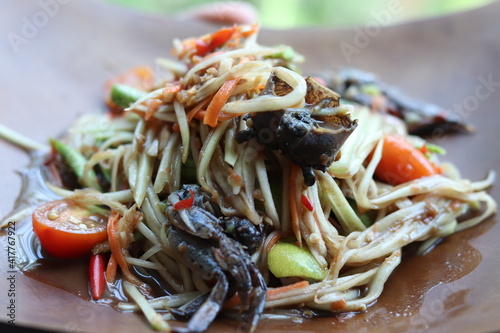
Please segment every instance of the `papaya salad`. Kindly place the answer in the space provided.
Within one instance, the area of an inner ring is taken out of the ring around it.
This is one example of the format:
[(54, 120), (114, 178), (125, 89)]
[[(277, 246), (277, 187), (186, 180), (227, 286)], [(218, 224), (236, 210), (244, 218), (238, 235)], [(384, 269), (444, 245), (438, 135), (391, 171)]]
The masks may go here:
[[(402, 248), (414, 242), (420, 254), (429, 250), (443, 237), (476, 225), (494, 213), (497, 205), (486, 191), (496, 177), (492, 170), (484, 180), (473, 182), (462, 178), (453, 164), (442, 161), (443, 149), (419, 136), (423, 129), (443, 125), (463, 131), (469, 128), (430, 105), (415, 102), (396, 93), (367, 74), (350, 70), (320, 77), (302, 75), (298, 67), (304, 58), (287, 45), (267, 46), (257, 44), (258, 25), (232, 26), (200, 37), (174, 41), (172, 55), (177, 59), (158, 58), (155, 73), (148, 67), (137, 67), (108, 81), (105, 92), (109, 112), (81, 115), (63, 137), (50, 139), (51, 150), (37, 167), (45, 172), (45, 188), (58, 198), (7, 217), (5, 221), (20, 220), (23, 214), (29, 214), (44, 257), (71, 260), (89, 258), (89, 289), (93, 300), (109, 297), (111, 289), (122, 289), (127, 297), (116, 305), (119, 310), (142, 312), (155, 330), (203, 332), (218, 315), (238, 319), (251, 333), (266, 314), (308, 310), (332, 313), (364, 311), (380, 297), (387, 279), (402, 260)], [(28, 148), (40, 146), (12, 132), (6, 137)]]

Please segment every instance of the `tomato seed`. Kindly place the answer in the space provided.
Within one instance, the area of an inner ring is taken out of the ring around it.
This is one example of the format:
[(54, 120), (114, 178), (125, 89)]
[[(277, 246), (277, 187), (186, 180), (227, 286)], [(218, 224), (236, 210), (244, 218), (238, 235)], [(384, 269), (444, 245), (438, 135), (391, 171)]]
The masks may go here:
[(51, 221), (55, 221), (58, 217), (59, 215), (55, 212), (54, 211), (50, 211), (47, 215), (47, 218)]

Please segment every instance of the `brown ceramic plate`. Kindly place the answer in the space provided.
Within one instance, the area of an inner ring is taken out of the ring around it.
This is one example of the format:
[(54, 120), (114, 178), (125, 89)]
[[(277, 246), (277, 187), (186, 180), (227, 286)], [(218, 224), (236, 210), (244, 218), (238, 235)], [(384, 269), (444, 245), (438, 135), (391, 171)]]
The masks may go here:
[[(102, 109), (102, 83), (111, 76), (138, 64), (152, 64), (155, 56), (168, 54), (172, 38), (198, 35), (216, 29), (203, 24), (143, 14), (95, 1), (55, 1), (49, 2), (18, 1), (1, 4), (0, 77), (0, 122), (43, 143), (50, 136), (61, 133), (81, 113)], [(482, 8), (451, 16), (378, 29), (375, 17), (369, 25), (358, 30), (308, 29), (277, 31), (263, 30), (260, 35), (261, 44), (289, 44), (306, 56), (304, 71), (317, 73), (332, 67), (348, 65), (375, 72), (385, 81), (397, 85), (414, 96), (458, 111), (464, 119), (478, 129), (474, 135), (435, 136), (434, 140), (448, 150), (447, 158), (457, 164), (465, 177), (475, 180), (483, 178), (488, 170), (497, 168), (500, 163), (499, 125), (500, 85), (500, 20), (500, 2)], [(292, 322), (261, 321), (258, 331), (318, 332), (328, 330), (339, 332), (419, 332), (484, 332), (500, 330), (500, 260), (500, 228), (494, 216), (477, 227), (449, 237), (427, 255), (406, 259), (391, 277), (382, 296), (366, 313)], [(15, 282), (16, 324), (61, 331), (114, 332), (148, 331), (148, 326), (142, 316), (117, 312), (108, 307), (87, 302), (66, 291), (46, 285), (17, 273)], [(0, 201), (0, 215), (5, 216), (13, 205), (21, 184), (16, 172), (29, 162), (27, 155), (4, 142), (0, 142), (1, 170)], [(6, 255), (4, 251), (1, 261), (1, 321), (7, 321), (5, 307), (8, 303)], [(221, 319), (210, 328), (211, 332), (236, 332), (238, 325), (234, 322)], [(499, 185), (490, 190), (496, 200), (500, 201)], [(352, 52), (347, 58), (340, 46), (343, 41)], [(42, 3), (52, 3), (52, 7), (43, 9)]]

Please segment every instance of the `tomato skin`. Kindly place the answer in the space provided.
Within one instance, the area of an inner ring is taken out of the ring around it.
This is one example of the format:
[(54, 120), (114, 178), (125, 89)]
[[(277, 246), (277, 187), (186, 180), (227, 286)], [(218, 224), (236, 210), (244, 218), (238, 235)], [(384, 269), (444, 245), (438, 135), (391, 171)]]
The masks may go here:
[(391, 185), (397, 185), (423, 177), (440, 174), (440, 170), (433, 165), (425, 156), (422, 152), (409, 144), (404, 138), (393, 135), (387, 135), (384, 140), (382, 156), (380, 161), (375, 170), (375, 175), (383, 181)]
[[(81, 257), (90, 254), (92, 248), (97, 244), (107, 239), (107, 234), (106, 225), (107, 217), (99, 214), (89, 212), (70, 200), (64, 199), (46, 203), (36, 208), (32, 215), (33, 230), (39, 239), (44, 250), (50, 255), (57, 258), (66, 259), (71, 259)], [(95, 227), (88, 227), (84, 229), (79, 228), (70, 218), (72, 216), (77, 218), (82, 216), (83, 213), (87, 219), (89, 216), (95, 223)], [(57, 218), (54, 217), (56, 213)]]

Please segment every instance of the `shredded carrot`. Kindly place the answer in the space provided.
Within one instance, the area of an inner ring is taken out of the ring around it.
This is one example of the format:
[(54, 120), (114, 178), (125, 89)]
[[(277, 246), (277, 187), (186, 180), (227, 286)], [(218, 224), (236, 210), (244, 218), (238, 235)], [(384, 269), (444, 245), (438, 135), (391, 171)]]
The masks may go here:
[(173, 124), (172, 129), (174, 132), (179, 133), (180, 133), (180, 127), (178, 123), (174, 123), (176, 124)]
[(296, 238), (301, 245), (301, 235), (299, 226), (298, 207), (296, 199), (296, 192), (297, 190), (295, 185), (295, 181), (298, 175), (299, 169), (299, 165), (293, 164), (291, 168), (289, 180), (289, 201), (291, 220), (291, 224), (293, 232)]
[[(305, 281), (300, 281), (292, 284), (280, 287), (268, 289), (266, 299), (268, 301), (279, 299), (282, 294), (290, 291), (308, 287), (310, 285), (309, 282), (304, 280)], [(231, 298), (226, 301), (223, 307), (225, 309), (234, 307), (242, 303), (241, 299), (238, 294), (234, 294)]]
[(207, 97), (194, 107), (190, 110), (188, 111), (186, 115), (188, 123), (189, 124), (195, 116), (195, 115), (206, 107), (210, 101), (210, 97)]
[(269, 289), (267, 292), (267, 300), (270, 301), (279, 298), (281, 294), (290, 291), (305, 288), (309, 286), (309, 282), (304, 280), (305, 281), (300, 281), (292, 284), (280, 287)]
[(120, 242), (119, 235), (118, 224), (120, 220), (120, 215), (117, 210), (113, 210), (109, 217), (107, 230), (108, 232), (108, 239), (111, 252), (122, 272), (126, 280), (138, 286), (142, 286), (143, 284), (139, 279), (132, 274), (129, 268), (128, 264), (125, 259), (124, 250)]
[(107, 265), (106, 272), (106, 280), (108, 283), (112, 283), (115, 281), (116, 277), (117, 267), (117, 263), (115, 257), (112, 255), (111, 255)]
[(204, 120), (204, 124), (207, 124), (212, 127), (216, 127), (218, 122), (219, 114), (222, 108), (225, 104), (231, 95), (238, 83), (241, 77), (235, 77), (224, 82), (222, 86), (221, 86), (208, 106), (207, 109)]
[(206, 110), (203, 110), (199, 111), (199, 112), (195, 114), (194, 118), (198, 120), (203, 121), (206, 114)]

